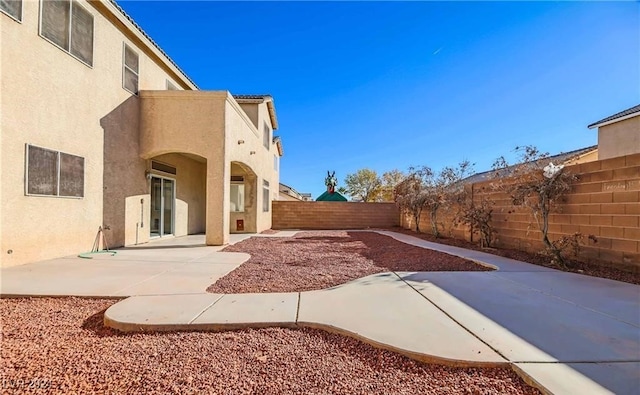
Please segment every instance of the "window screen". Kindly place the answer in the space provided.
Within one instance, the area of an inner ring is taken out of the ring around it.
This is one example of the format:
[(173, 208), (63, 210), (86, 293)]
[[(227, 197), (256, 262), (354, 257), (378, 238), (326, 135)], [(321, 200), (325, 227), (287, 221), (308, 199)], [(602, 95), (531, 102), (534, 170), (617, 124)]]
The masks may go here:
[(41, 33), (43, 36), (67, 51), (69, 50), (69, 37), (70, 33), (69, 29), (70, 13), (70, 1), (66, 0), (42, 0)]
[(27, 145), (27, 174), (26, 191), (28, 195), (40, 195), (70, 197), (84, 197), (84, 158), (77, 156), (64, 153), (35, 146)]
[(58, 196), (58, 152), (34, 146), (28, 146), (27, 193), (38, 195), (49, 195)]
[(76, 197), (84, 197), (84, 158), (77, 156), (64, 153), (60, 153), (60, 172), (59, 177), (60, 181), (59, 192), (59, 196)]
[(41, 3), (41, 22), (40, 29), (41, 35), (72, 55), (87, 64), (92, 66), (93, 56), (93, 37), (94, 33), (93, 16), (75, 1), (65, 0), (43, 0)]
[(167, 88), (167, 90), (179, 90), (171, 81), (167, 80), (166, 82)]
[(93, 52), (93, 16), (76, 3), (78, 2), (73, 2), (72, 5), (71, 32), (70, 52), (81, 60), (90, 65), (92, 65)]
[(139, 59), (137, 53), (127, 45), (125, 43), (124, 47), (123, 66), (123, 87), (127, 90), (135, 94), (139, 93), (138, 92)]
[(4, 12), (8, 15), (19, 21), (23, 20), (22, 19), (22, 0), (0, 0), (0, 10)]

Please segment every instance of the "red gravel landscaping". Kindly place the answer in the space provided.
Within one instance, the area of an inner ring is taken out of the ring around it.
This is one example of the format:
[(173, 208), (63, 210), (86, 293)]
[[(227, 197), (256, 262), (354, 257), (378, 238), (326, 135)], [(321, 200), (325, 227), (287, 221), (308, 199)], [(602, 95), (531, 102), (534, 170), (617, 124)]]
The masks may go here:
[(116, 301), (70, 298), (44, 298), (40, 299), (0, 299), (1, 337), (0, 365), (2, 373), (2, 394), (20, 393), (87, 394), (93, 393), (134, 394), (427, 394), (539, 394), (539, 390), (529, 387), (510, 369), (472, 369), (452, 368), (420, 363), (394, 353), (378, 349), (353, 339), (310, 329), (286, 329), (276, 328), (217, 333), (173, 333), (121, 334), (102, 325), (103, 311)]
[(207, 292), (218, 293), (297, 292), (327, 288), (380, 272), (395, 271), (487, 271), (492, 269), (455, 256), (406, 244), (386, 236), (371, 232), (329, 231), (309, 231), (298, 233), (295, 237), (279, 238), (254, 237), (225, 248), (224, 252), (244, 252), (251, 255), (250, 259), (209, 287)]

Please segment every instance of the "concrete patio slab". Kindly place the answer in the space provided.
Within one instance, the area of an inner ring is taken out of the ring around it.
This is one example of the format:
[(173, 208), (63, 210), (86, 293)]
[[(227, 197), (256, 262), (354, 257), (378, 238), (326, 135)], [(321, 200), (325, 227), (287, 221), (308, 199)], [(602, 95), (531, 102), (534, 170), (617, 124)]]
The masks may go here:
[(299, 293), (271, 293), (267, 294), (230, 294), (223, 297), (214, 305), (205, 311), (191, 323), (205, 329), (226, 329), (248, 327), (277, 326), (292, 327), (296, 325), (296, 319), (299, 297)]
[(556, 271), (550, 272), (524, 273), (502, 272), (498, 271), (491, 274), (556, 297), (576, 304), (585, 308), (594, 310), (635, 326), (640, 327), (640, 289), (637, 285), (606, 279), (572, 273)]
[(592, 395), (619, 394), (637, 394), (640, 388), (640, 362), (620, 362), (616, 363), (573, 363), (569, 364), (555, 363), (550, 364), (544, 363), (515, 363), (515, 369), (531, 379), (537, 387), (546, 389), (548, 393), (559, 395), (588, 394)]
[(324, 290), (301, 292), (298, 325), (327, 329), (357, 337), (367, 342), (405, 354), (424, 361), (446, 363), (461, 366), (493, 366), (507, 363), (504, 359), (428, 302), (421, 296), (392, 273), (382, 273), (363, 278), (343, 285)]
[(511, 361), (516, 362), (581, 362), (585, 361), (622, 362), (640, 360), (640, 332), (637, 327), (600, 313), (506, 279), (491, 272), (481, 272), (447, 273), (443, 272), (400, 274), (403, 279), (458, 322)]
[(153, 331), (162, 331), (177, 330), (191, 323), (205, 310), (217, 302), (224, 295), (218, 294), (208, 294), (185, 295), (139, 296), (131, 297), (111, 306), (105, 313), (104, 318), (105, 325), (127, 332), (134, 331), (138, 332)]
[[(193, 293), (204, 293), (206, 288), (248, 259), (250, 255), (239, 253), (212, 253), (210, 249), (204, 257), (196, 258), (194, 263), (188, 260), (162, 261), (164, 250), (147, 250), (144, 260), (138, 260), (132, 256), (120, 255), (119, 259), (108, 257), (101, 259), (63, 258), (1, 269), (0, 292), (3, 296), (22, 296), (26, 295), (47, 296), (118, 297), (136, 295), (146, 295)], [(159, 256), (159, 260), (153, 260), (147, 255), (154, 253)]]
[(186, 294), (191, 293), (200, 293), (205, 292), (208, 287), (240, 265), (238, 264), (210, 264), (202, 263), (198, 264), (190, 263), (181, 265), (172, 269), (147, 278), (137, 283), (130, 285), (118, 290), (115, 295), (131, 296), (136, 295)]
[(204, 257), (215, 252), (210, 248), (205, 247), (189, 248), (152, 248), (134, 248), (130, 249), (114, 250), (115, 254), (113, 255), (105, 253), (101, 253), (89, 255), (90, 260), (136, 260), (160, 262), (186, 262), (195, 259)]

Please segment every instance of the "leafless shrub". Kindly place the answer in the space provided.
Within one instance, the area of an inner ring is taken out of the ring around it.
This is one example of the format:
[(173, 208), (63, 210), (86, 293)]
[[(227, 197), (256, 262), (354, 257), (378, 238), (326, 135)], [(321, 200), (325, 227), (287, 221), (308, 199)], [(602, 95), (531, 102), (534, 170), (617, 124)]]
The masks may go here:
[(516, 147), (520, 160), (514, 165), (509, 165), (503, 156), (494, 161), (494, 176), (493, 187), (507, 193), (510, 197), (514, 205), (520, 205), (529, 209), (533, 216), (542, 234), (542, 241), (547, 252), (559, 263), (564, 264), (565, 260), (562, 252), (550, 241), (548, 233), (549, 225), (549, 214), (556, 209), (563, 195), (570, 191), (573, 183), (577, 180), (577, 176), (565, 170), (563, 164), (555, 165), (548, 160), (548, 154), (542, 153), (534, 146)]
[[(581, 246), (585, 244), (585, 238), (583, 234), (577, 232), (571, 235), (565, 235), (556, 240), (551, 242), (551, 247), (547, 247), (544, 252), (551, 257), (551, 262), (566, 269), (567, 267), (567, 263), (572, 259), (576, 259), (580, 253)], [(597, 238), (593, 235), (588, 235), (586, 239), (592, 241), (593, 243), (597, 243)]]
[(492, 225), (493, 202), (483, 197), (480, 202), (474, 203), (469, 195), (464, 201), (459, 204), (459, 208), (454, 218), (454, 224), (463, 224), (469, 226), (471, 232), (480, 234), (480, 245), (484, 248), (489, 248), (492, 244), (495, 231)]

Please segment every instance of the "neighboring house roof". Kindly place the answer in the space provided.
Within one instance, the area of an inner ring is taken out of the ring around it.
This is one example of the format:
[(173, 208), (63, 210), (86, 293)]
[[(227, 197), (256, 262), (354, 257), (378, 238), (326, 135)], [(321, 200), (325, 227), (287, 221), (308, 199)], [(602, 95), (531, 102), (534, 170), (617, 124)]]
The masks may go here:
[(174, 62), (154, 40), (132, 19), (115, 0), (109, 0), (112, 5), (137, 29), (139, 33), (143, 35), (166, 59), (168, 61), (181, 73), (183, 77), (187, 79), (196, 89), (199, 89), (194, 81)]
[(610, 116), (605, 118), (590, 125), (587, 127), (590, 129), (598, 127), (603, 126), (637, 116), (640, 116), (640, 104), (630, 108)]
[(285, 184), (281, 183), (279, 183), (279, 191), (287, 192), (290, 191), (294, 192), (294, 193), (299, 195), (299, 193), (293, 188)]
[(298, 191), (291, 187), (285, 184), (281, 183), (279, 183), (279, 192), (295, 198), (300, 200), (304, 200), (305, 197), (309, 197), (312, 195), (309, 193), (299, 193)]
[(268, 94), (255, 95), (243, 94), (233, 94), (234, 99), (239, 103), (261, 103), (266, 102), (268, 108), (271, 121), (273, 129), (278, 129), (278, 124), (276, 115), (275, 110), (273, 97)]
[[(557, 164), (561, 164), (594, 151), (598, 149), (598, 145), (595, 145), (552, 156), (545, 157), (540, 161), (549, 162), (554, 162)], [(460, 182), (465, 184), (470, 183), (476, 183), (489, 180), (494, 178), (495, 170), (490, 170), (472, 175), (460, 181)], [(505, 176), (509, 175), (517, 165), (513, 165), (500, 170)]]

